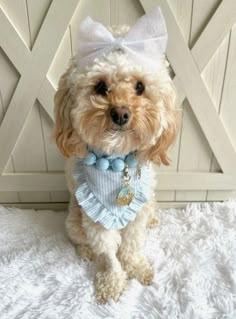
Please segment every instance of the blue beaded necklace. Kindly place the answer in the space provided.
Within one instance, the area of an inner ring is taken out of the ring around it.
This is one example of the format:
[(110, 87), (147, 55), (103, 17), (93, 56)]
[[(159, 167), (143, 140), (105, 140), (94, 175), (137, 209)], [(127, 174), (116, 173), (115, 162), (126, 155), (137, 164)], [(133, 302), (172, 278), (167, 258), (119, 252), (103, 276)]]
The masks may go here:
[(89, 166), (94, 165), (98, 170), (103, 171), (110, 169), (115, 172), (121, 172), (125, 170), (126, 164), (128, 168), (134, 168), (138, 166), (138, 162), (135, 158), (134, 152), (126, 156), (125, 159), (118, 158), (112, 159), (107, 158), (107, 156), (101, 157), (96, 156), (94, 152), (89, 152), (87, 156), (83, 159), (84, 164), (89, 165)]
[(137, 168), (137, 172), (139, 179), (141, 176), (141, 169), (138, 165), (138, 162), (135, 157), (135, 152), (129, 154), (123, 159), (119, 157), (113, 159), (106, 156), (97, 156), (94, 152), (90, 151), (87, 155), (83, 160), (84, 165), (93, 166), (98, 170), (104, 172), (110, 169), (114, 172), (123, 172), (123, 187), (119, 192), (116, 200), (119, 205), (124, 206), (129, 205), (132, 201), (134, 197), (134, 189), (130, 185), (130, 181), (131, 177), (129, 174), (129, 168)]

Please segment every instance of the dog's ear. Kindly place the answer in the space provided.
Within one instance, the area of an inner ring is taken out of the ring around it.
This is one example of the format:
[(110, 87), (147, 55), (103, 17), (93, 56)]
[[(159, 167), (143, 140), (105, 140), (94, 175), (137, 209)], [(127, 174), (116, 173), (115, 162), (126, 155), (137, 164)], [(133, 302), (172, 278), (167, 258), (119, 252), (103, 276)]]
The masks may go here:
[(176, 108), (176, 94), (174, 89), (170, 86), (168, 90), (164, 93), (160, 93), (160, 98), (158, 103), (162, 103), (165, 109), (163, 130), (161, 134), (157, 139), (156, 143), (154, 145), (150, 145), (141, 150), (140, 154), (140, 158), (147, 161), (150, 161), (158, 165), (164, 164), (165, 165), (170, 165), (170, 160), (168, 157), (167, 152), (169, 148), (175, 141), (177, 134), (180, 122), (180, 116), (179, 112)]
[(68, 81), (69, 71), (65, 72), (60, 79), (58, 89), (55, 95), (54, 100), (55, 108), (54, 106), (55, 120), (55, 125), (54, 132), (53, 136), (60, 151), (65, 157), (69, 157), (75, 155), (83, 157), (86, 152), (86, 148), (84, 144), (78, 135), (73, 128), (71, 114), (75, 100), (71, 92), (70, 86)]

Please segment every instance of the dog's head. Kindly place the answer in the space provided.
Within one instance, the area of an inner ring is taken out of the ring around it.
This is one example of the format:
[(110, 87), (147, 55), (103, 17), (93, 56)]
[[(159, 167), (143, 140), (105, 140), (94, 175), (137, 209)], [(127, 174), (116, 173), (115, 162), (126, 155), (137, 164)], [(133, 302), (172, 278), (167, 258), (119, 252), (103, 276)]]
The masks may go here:
[[(172, 82), (168, 72), (167, 62), (163, 59), (157, 72), (149, 72), (142, 66), (133, 61), (122, 50), (115, 50), (98, 58), (85, 70), (81, 71), (78, 67), (78, 57), (73, 58), (66, 73), (60, 78), (58, 91), (55, 96), (55, 118), (56, 122), (54, 134), (57, 145), (63, 154), (67, 157), (74, 155), (81, 157), (85, 156), (88, 148), (100, 150), (107, 154), (127, 154), (133, 151), (137, 151), (137, 156), (142, 160), (149, 160), (159, 164), (169, 165), (169, 160), (166, 153), (176, 136), (178, 120), (178, 113), (176, 109), (176, 97)], [(119, 28), (118, 32), (123, 32), (124, 28)]]

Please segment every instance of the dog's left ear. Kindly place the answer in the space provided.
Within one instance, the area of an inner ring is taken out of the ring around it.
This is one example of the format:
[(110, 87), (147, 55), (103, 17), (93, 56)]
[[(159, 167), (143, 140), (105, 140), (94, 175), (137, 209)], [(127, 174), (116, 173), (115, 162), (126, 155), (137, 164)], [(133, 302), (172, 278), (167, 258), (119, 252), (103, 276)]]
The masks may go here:
[(175, 141), (177, 134), (180, 122), (180, 116), (179, 112), (176, 107), (176, 93), (171, 83), (169, 87), (165, 93), (160, 93), (160, 98), (158, 104), (161, 103), (165, 109), (163, 130), (161, 134), (157, 139), (156, 143), (154, 145), (150, 145), (145, 149), (141, 150), (140, 154), (140, 158), (147, 161), (150, 161), (158, 165), (164, 164), (165, 165), (170, 165), (170, 160), (168, 157), (167, 152), (169, 148)]

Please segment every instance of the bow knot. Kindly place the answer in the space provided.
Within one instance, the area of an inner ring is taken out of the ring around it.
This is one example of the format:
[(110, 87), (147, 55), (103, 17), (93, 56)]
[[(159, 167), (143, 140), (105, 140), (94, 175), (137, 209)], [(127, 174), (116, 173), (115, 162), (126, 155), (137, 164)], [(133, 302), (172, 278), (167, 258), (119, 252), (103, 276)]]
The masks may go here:
[(119, 38), (115, 38), (113, 44), (113, 50), (122, 51), (124, 51), (124, 45), (125, 39), (121, 37), (117, 37)]
[(123, 37), (114, 37), (111, 32), (100, 23), (93, 21), (89, 16), (81, 23), (78, 38), (79, 36), (78, 59), (78, 67), (83, 70), (86, 66), (91, 65), (95, 60), (97, 58), (104, 56), (113, 51), (120, 51), (127, 55), (134, 62), (141, 65), (149, 71), (154, 72), (159, 69), (166, 49), (168, 36), (164, 18), (160, 8), (156, 7), (153, 11), (141, 17), (130, 31)]

